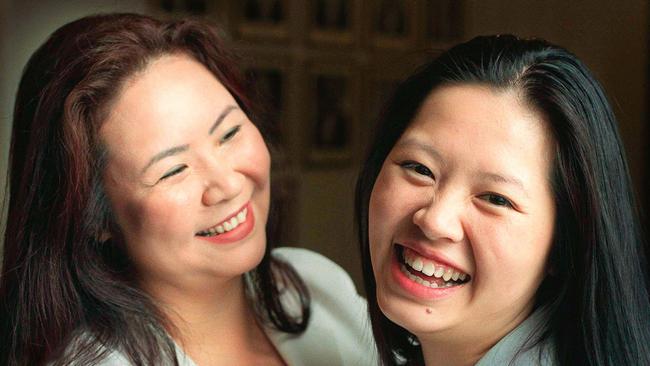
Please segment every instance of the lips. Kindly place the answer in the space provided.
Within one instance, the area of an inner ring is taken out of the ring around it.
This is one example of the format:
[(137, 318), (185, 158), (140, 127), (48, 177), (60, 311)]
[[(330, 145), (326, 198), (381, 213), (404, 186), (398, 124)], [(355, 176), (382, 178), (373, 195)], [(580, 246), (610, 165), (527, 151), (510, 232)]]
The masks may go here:
[(404, 247), (398, 247), (398, 253), (401, 264), (401, 269), (413, 280), (417, 282), (433, 288), (442, 287), (449, 287), (454, 285), (463, 283), (469, 280), (469, 275), (456, 268), (439, 262), (434, 259), (425, 257), (416, 251), (412, 249)]
[(442, 298), (453, 294), (471, 280), (471, 276), (456, 267), (453, 267), (441, 260), (437, 260), (409, 248), (396, 243), (394, 246), (394, 253), (392, 257), (391, 269), (392, 277), (401, 288), (415, 297), (430, 300)]
[(235, 229), (241, 224), (245, 222), (248, 215), (248, 204), (239, 209), (239, 211), (229, 216), (228, 218), (213, 226), (204, 230), (197, 232), (196, 235), (205, 237), (219, 235), (228, 232)]
[(248, 203), (235, 212), (230, 215), (225, 219), (210, 227), (200, 231), (195, 234), (198, 238), (217, 244), (226, 244), (236, 242), (244, 238), (250, 234), (254, 228), (255, 216), (249, 201)]

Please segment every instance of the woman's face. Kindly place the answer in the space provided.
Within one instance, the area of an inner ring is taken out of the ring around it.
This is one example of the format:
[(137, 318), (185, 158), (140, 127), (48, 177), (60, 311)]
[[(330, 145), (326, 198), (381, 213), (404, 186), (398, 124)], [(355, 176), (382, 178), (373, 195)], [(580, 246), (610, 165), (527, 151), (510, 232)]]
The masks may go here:
[(228, 91), (203, 65), (184, 55), (168, 55), (155, 60), (142, 72), (128, 80), (113, 105), (109, 116), (99, 132), (108, 152), (107, 167), (104, 177), (107, 194), (119, 229), (119, 233), (142, 280), (147, 284), (155, 286), (160, 284), (183, 287), (206, 278), (234, 278), (255, 267), (263, 256), (266, 244), (265, 227), (269, 204), (269, 180), (270, 156), (261, 134)]
[(421, 338), (456, 337), (467, 340), (501, 337), (525, 318), (531, 311), (535, 293), (546, 273), (546, 261), (552, 242), (555, 214), (554, 201), (549, 180), (552, 160), (553, 142), (541, 116), (518, 99), (513, 91), (496, 91), (482, 86), (467, 85), (442, 87), (428, 96), (410, 125), (395, 145), (385, 161), (372, 191), (369, 209), (369, 235), (371, 259), (377, 286), (377, 301), (385, 316)]

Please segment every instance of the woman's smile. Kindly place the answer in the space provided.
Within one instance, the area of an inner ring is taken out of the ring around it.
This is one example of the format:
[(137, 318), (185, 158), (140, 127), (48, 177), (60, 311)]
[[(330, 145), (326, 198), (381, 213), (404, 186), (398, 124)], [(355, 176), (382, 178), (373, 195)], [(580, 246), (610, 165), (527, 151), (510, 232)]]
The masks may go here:
[(102, 127), (102, 136), (108, 151), (106, 187), (125, 246), (143, 277), (174, 283), (184, 278), (188, 280), (200, 277), (209, 282), (216, 276), (225, 280), (237, 277), (255, 267), (261, 260), (266, 248), (266, 234), (265, 229), (270, 197), (270, 155), (261, 134), (226, 88), (201, 64), (184, 55), (169, 55), (156, 60), (126, 86), (114, 106), (111, 115)]
[(456, 291), (462, 288), (465, 283), (469, 282), (470, 276), (465, 273), (424, 256), (410, 248), (395, 244), (391, 264), (391, 272), (393, 279), (408, 295), (425, 300), (432, 300), (442, 298), (450, 295)]
[(214, 244), (229, 244), (237, 242), (244, 239), (253, 231), (255, 220), (254, 212), (249, 201), (248, 203), (232, 214), (227, 218), (207, 229), (197, 232), (196, 236)]
[[(551, 246), (555, 211), (549, 181), (552, 145), (541, 118), (513, 95), (475, 86), (450, 86), (436, 91), (427, 98), (420, 111), (386, 158), (372, 191), (369, 209), (369, 238), (371, 259), (376, 280), (378, 304), (387, 317), (419, 337), (451, 330), (461, 338), (509, 323), (512, 318), (530, 310), (534, 294), (545, 274), (546, 258)], [(491, 324), (485, 324), (486, 318), (492, 318)]]

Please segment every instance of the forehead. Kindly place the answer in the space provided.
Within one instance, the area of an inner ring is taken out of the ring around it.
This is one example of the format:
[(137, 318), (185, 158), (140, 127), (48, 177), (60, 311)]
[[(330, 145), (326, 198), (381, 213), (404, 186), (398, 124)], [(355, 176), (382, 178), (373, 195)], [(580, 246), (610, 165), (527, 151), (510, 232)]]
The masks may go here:
[(442, 87), (433, 91), (423, 102), (415, 117), (402, 136), (398, 144), (415, 139), (420, 142), (431, 145), (442, 152), (447, 152), (445, 158), (449, 160), (471, 157), (467, 163), (489, 168), (516, 167), (523, 169), (537, 168), (541, 163), (546, 173), (553, 157), (554, 142), (544, 115), (529, 105), (514, 90), (496, 90), (488, 87), (476, 85), (455, 85)]
[(406, 131), (420, 130), (437, 133), (447, 131), (451, 138), (478, 135), (490, 141), (489, 136), (495, 142), (512, 142), (530, 140), (538, 140), (543, 144), (552, 143), (552, 136), (545, 116), (529, 104), (514, 90), (498, 90), (486, 86), (469, 84), (461, 85), (443, 86), (432, 91), (423, 102)]
[(205, 135), (218, 114), (227, 105), (237, 105), (233, 97), (217, 78), (201, 64), (187, 55), (165, 55), (151, 62), (143, 71), (136, 74), (127, 81), (111, 106), (109, 113), (100, 130), (100, 135), (112, 158), (118, 158), (121, 153), (137, 149), (137, 153), (129, 159), (148, 159), (151, 154), (178, 144), (187, 144), (194, 134), (201, 133)]

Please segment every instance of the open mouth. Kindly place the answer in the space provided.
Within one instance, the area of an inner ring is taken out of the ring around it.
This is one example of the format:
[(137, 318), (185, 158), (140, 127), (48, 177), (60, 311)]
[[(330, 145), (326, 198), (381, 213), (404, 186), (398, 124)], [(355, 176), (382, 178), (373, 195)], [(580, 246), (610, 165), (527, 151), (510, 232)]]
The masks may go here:
[(457, 269), (436, 262), (429, 258), (424, 257), (413, 250), (395, 243), (396, 254), (399, 262), (400, 270), (407, 278), (423, 286), (433, 288), (446, 288), (461, 285), (470, 281), (472, 277)]
[(236, 213), (232, 215), (226, 219), (215, 225), (207, 229), (200, 231), (196, 233), (197, 236), (208, 237), (217, 236), (231, 231), (235, 229), (240, 225), (247, 221), (248, 213), (248, 203)]

